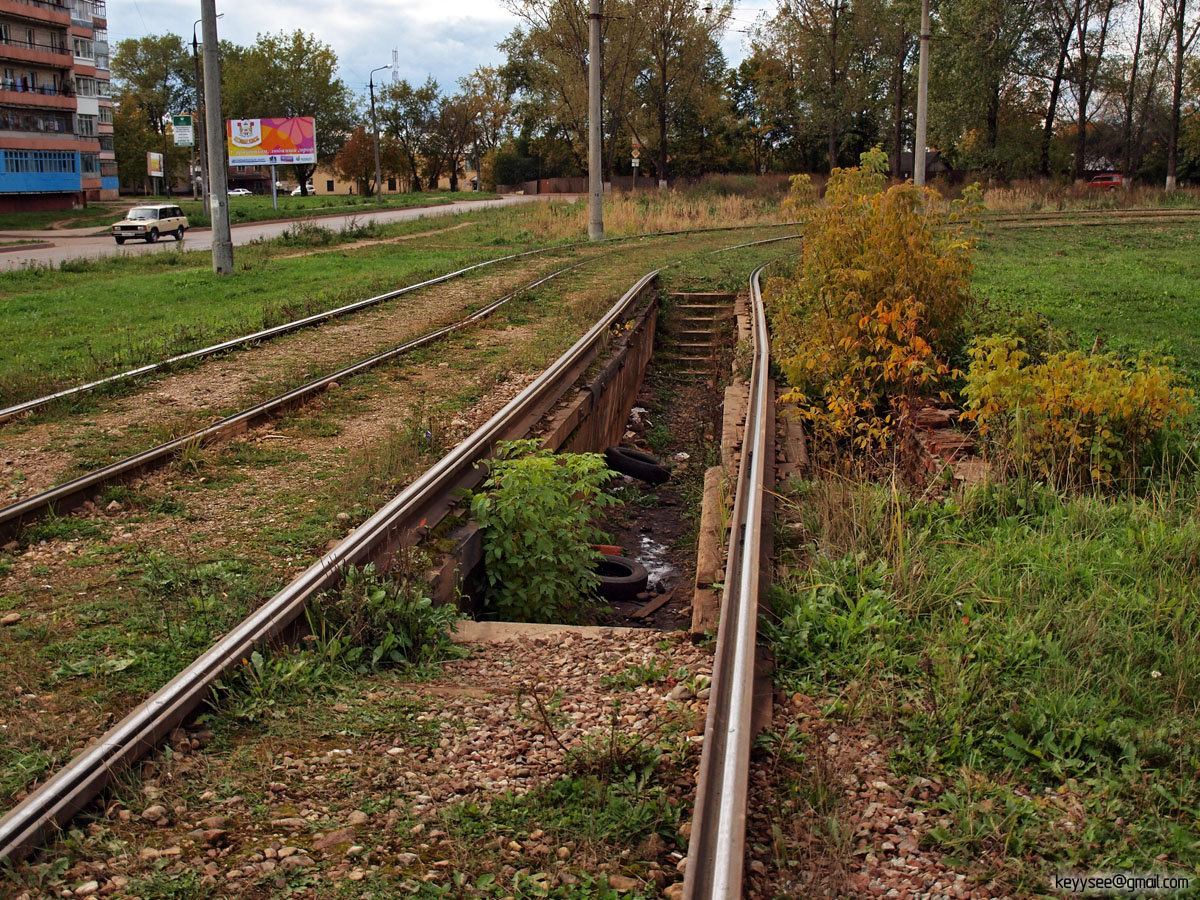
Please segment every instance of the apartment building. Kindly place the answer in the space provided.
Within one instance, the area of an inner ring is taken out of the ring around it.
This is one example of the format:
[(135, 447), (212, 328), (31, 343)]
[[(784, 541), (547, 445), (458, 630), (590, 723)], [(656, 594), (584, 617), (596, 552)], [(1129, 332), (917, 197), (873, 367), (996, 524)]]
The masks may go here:
[(116, 198), (118, 184), (113, 139), (105, 0), (0, 0), (0, 211), (72, 208), (91, 200)]

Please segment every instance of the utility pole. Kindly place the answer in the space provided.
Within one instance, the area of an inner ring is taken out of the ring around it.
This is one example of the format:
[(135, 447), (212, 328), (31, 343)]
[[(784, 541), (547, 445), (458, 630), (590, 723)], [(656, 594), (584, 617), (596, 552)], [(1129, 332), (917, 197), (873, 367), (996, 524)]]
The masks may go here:
[(206, 135), (210, 160), (209, 203), (212, 237), (213, 270), (218, 274), (231, 275), (235, 272), (229, 215), (224, 121), (221, 115), (220, 76), (218, 50), (216, 0), (201, 0), (205, 107), (216, 112), (206, 118)]
[[(209, 195), (208, 190), (209, 177), (208, 168), (208, 156), (206, 146), (206, 135), (201, 67), (196, 29), (200, 25), (202, 20), (195, 20), (193, 28), (193, 40), (192, 44), (194, 67), (194, 86), (196, 99), (197, 117), (195, 125), (196, 141), (199, 147), (201, 174), (201, 199), (207, 205)], [(223, 17), (223, 12), (216, 17)]]
[(374, 147), (375, 179), (376, 188), (375, 192), (377, 201), (382, 202), (382, 182), (378, 124), (377, 123), (375, 101), (373, 89), (373, 72), (391, 69), (391, 63), (372, 70), (369, 76), (369, 88)]
[(602, 203), (603, 187), (601, 136), (601, 43), (600, 34), (601, 12), (601, 0), (589, 0), (589, 66), (588, 75), (589, 97), (589, 140), (588, 151), (589, 213), (588, 232), (589, 240), (595, 241), (604, 239), (603, 212)]
[(914, 183), (919, 186), (926, 185), (926, 158), (929, 48), (930, 40), (930, 23), (929, 0), (922, 0), (922, 9), (919, 62), (917, 115), (914, 142)]

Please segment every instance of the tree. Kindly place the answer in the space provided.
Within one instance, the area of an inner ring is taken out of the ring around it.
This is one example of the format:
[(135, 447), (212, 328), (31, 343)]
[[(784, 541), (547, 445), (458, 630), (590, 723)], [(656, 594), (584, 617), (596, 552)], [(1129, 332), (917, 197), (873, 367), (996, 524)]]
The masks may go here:
[(1187, 5), (1188, 0), (1162, 0), (1168, 12), (1172, 39), (1173, 63), (1173, 75), (1167, 153), (1167, 171), (1165, 185), (1167, 191), (1175, 191), (1177, 184), (1177, 169), (1184, 75), (1187, 55), (1200, 32), (1200, 17), (1196, 17), (1194, 7), (1192, 14), (1194, 21), (1190, 21)]
[[(357, 185), (360, 195), (373, 194), (375, 190), (374, 137), (364, 126), (358, 126), (352, 132), (334, 159), (332, 168), (338, 176)], [(380, 139), (381, 172), (385, 176), (410, 177), (404, 158), (395, 140), (384, 134)]]
[[(435, 129), (440, 92), (436, 82), (429, 76), (424, 85), (414, 88), (406, 79), (383, 90), (379, 106), (379, 117), (383, 130), (396, 141), (405, 159), (407, 168), (412, 174), (412, 189), (418, 192), (422, 190), (421, 179), (422, 163), (430, 154), (430, 141)], [(436, 189), (436, 177), (430, 188)]]
[[(313, 117), (315, 122), (318, 164), (332, 164), (347, 138), (361, 119), (355, 98), (336, 73), (338, 60), (332, 48), (298, 29), (290, 34), (258, 35), (254, 46), (230, 52), (223, 61), (222, 94), (225, 118)], [(292, 167), (304, 195), (316, 165), (306, 164)]]
[(716, 41), (731, 14), (732, 4), (728, 1), (715, 8), (710, 4), (702, 13), (696, 0), (646, 0), (638, 8), (645, 26), (645, 64), (636, 81), (636, 91), (653, 115), (657, 135), (655, 168), (661, 185), (665, 185), (673, 126), (703, 103), (702, 94), (719, 86), (718, 73), (724, 74), (724, 63)]
[[(136, 170), (144, 177), (144, 153), (149, 150), (163, 153), (166, 188), (170, 196), (170, 174), (183, 155), (169, 142), (167, 125), (173, 113), (191, 108), (190, 62), (181, 38), (173, 34), (121, 40), (116, 46), (111, 65), (116, 89), (116, 105), (123, 115), (114, 116), (114, 143), (123, 142), (125, 157), (118, 156), (120, 173), (131, 178)], [(157, 141), (149, 141), (135, 133), (143, 128), (157, 135)]]

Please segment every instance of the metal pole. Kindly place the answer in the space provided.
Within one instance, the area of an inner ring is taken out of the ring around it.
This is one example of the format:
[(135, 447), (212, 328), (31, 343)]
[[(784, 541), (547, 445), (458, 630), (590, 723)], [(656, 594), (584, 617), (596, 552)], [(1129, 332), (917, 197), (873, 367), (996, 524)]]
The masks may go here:
[(930, 36), (930, 23), (929, 0), (922, 0), (922, 10), (918, 83), (918, 96), (916, 130), (914, 141), (914, 183), (919, 186), (924, 186), (926, 182), (926, 160), (928, 81), (928, 63)]
[(196, 142), (199, 146), (201, 174), (201, 194), (200, 198), (207, 206), (209, 177), (208, 168), (208, 157), (206, 147), (206, 136), (203, 93), (196, 27), (202, 21), (198, 19), (193, 28), (194, 87), (196, 96), (197, 118), (195, 125)]
[(209, 157), (211, 161), (209, 186), (210, 192), (209, 204), (212, 234), (213, 269), (217, 274), (230, 275), (234, 273), (234, 261), (229, 216), (224, 122), (221, 113), (220, 78), (215, 0), (201, 0), (205, 107), (216, 112), (206, 119), (206, 129)]
[(601, 70), (600, 66), (601, 46), (600, 33), (601, 11), (601, 0), (589, 0), (589, 69), (588, 74), (589, 96), (589, 148), (588, 152), (589, 212), (588, 235), (590, 240), (602, 240), (604, 236), (602, 197), (603, 184), (601, 138)]
[(372, 70), (369, 76), (369, 89), (374, 147), (375, 177), (375, 193), (377, 201), (382, 201), (382, 183), (379, 135), (376, 114), (375, 100), (373, 90), (373, 72), (390, 69), (392, 65), (388, 64)]

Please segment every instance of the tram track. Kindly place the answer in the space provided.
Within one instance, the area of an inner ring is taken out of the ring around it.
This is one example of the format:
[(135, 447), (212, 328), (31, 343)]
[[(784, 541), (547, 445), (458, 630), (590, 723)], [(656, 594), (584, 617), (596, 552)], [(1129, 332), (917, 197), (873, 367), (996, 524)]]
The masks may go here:
[[(491, 420), (351, 534), (189, 667), (72, 763), (26, 799), (0, 825), (0, 855), (11, 856), (36, 843), (52, 821), (65, 822), (105, 780), (173, 730), (203, 698), (213, 681), (247, 655), (250, 648), (282, 630), (297, 617), (307, 600), (337, 581), (344, 567), (382, 558), (432, 525), (448, 506), (447, 494), (481, 477), (474, 468), (504, 434), (518, 434), (554, 404), (548, 398), (587, 366), (582, 356), (593, 353), (608, 331), (645, 291), (653, 273), (640, 279), (574, 347)], [(746, 489), (746, 497), (761, 496), (763, 472), (753, 465), (765, 455), (759, 448), (742, 455), (751, 461), (749, 480), (757, 485)], [(761, 427), (757, 424), (747, 424), (748, 435)], [(757, 573), (756, 562), (747, 567)]]

